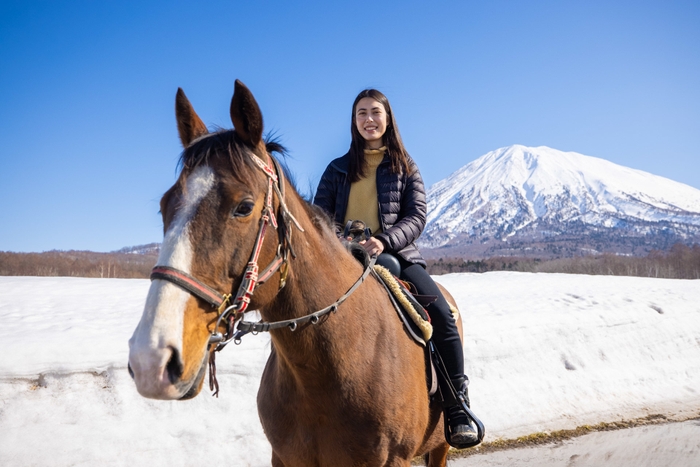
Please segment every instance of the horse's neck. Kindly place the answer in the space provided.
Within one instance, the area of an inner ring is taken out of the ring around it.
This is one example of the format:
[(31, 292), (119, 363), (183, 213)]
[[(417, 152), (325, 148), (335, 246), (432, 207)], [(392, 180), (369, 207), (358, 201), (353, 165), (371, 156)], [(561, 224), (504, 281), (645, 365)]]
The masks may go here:
[[(362, 265), (347, 252), (337, 239), (332, 239), (333, 244), (324, 243), (323, 239), (298, 237), (295, 246), (297, 257), (290, 261), (290, 279), (288, 285), (279, 293), (274, 307), (270, 307), (270, 312), (280, 319), (291, 319), (306, 315), (329, 306), (346, 293), (362, 274), (363, 270)], [(312, 232), (308, 230), (301, 235), (307, 236)]]
[[(296, 234), (293, 242), (297, 257), (290, 262), (290, 276), (287, 286), (282, 289), (274, 301), (262, 311), (264, 320), (276, 321), (298, 318), (328, 307), (345, 294), (360, 277), (363, 271), (362, 265), (350, 255), (333, 235), (321, 235), (311, 224), (304, 233)], [(378, 306), (370, 291), (376, 292), (369, 283), (373, 281), (368, 278), (338, 309), (337, 313), (330, 313), (316, 324), (308, 324), (293, 332), (283, 328), (271, 334), (277, 352), (285, 354), (289, 360), (302, 360), (311, 359), (318, 361), (319, 346), (332, 345), (335, 350), (345, 345), (352, 345), (348, 340), (348, 334), (354, 339), (364, 326), (363, 316), (372, 305)], [(334, 358), (326, 353), (327, 358)]]

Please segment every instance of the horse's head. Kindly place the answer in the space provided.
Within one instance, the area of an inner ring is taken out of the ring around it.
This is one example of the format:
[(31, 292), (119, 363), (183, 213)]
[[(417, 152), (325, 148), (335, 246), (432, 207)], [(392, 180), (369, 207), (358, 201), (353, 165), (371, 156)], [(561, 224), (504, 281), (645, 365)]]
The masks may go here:
[[(164, 226), (164, 239), (142, 317), (130, 340), (129, 366), (138, 390), (143, 396), (159, 399), (187, 399), (199, 393), (206, 373), (210, 335), (224, 306), (218, 309), (216, 300), (207, 300), (207, 289), (215, 295), (237, 294), (253, 251), (257, 251), (261, 269), (279, 257), (278, 245), (283, 241), (274, 228), (264, 229), (263, 215), (270, 214), (272, 223), (276, 223), (275, 215), (280, 201), (279, 196), (273, 196), (272, 182), (277, 176), (271, 163), (262, 137), (263, 125), (261, 112), (251, 92), (237, 80), (231, 106), (231, 114), (234, 130), (209, 133), (182, 91), (178, 90), (176, 98), (176, 112), (179, 135), (185, 149), (182, 156), (182, 171), (178, 180), (165, 194), (160, 202)], [(272, 280), (269, 286), (260, 286), (250, 306), (254, 308), (270, 300), (278, 289)], [(203, 295), (189, 291), (177, 280), (193, 283), (204, 290)], [(245, 302), (251, 297), (239, 294), (238, 299)]]

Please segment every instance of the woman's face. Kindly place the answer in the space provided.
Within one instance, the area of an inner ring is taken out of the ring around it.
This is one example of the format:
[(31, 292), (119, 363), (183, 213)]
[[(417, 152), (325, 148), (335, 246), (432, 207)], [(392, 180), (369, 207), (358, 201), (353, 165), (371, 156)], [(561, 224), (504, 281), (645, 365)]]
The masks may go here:
[(383, 136), (387, 128), (387, 115), (384, 106), (376, 100), (369, 97), (365, 97), (358, 102), (355, 108), (355, 124), (360, 134), (366, 141), (368, 147), (375, 148), (380, 148), (383, 144)]

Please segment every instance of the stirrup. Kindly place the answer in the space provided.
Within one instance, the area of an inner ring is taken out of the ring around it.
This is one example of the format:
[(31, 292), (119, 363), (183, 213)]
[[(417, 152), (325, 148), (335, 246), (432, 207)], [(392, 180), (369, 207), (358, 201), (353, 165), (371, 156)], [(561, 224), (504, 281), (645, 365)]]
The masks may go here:
[(445, 423), (445, 433), (446, 439), (451, 446), (460, 449), (478, 444), (480, 442), (479, 435), (472, 425), (471, 419), (467, 413), (463, 408), (463, 404), (469, 407), (469, 401), (466, 382), (463, 378), (461, 381), (451, 381), (453, 387), (460, 388), (456, 390), (456, 404), (446, 407), (444, 411)]
[[(440, 392), (442, 396), (445, 409), (443, 412), (445, 439), (452, 446), (458, 449), (463, 449), (475, 446), (482, 442), (485, 433), (485, 429), (483, 424), (470, 408), (467, 401), (467, 396), (465, 392), (456, 390), (453, 383), (450, 379), (443, 361), (433, 341), (429, 341), (431, 356), (435, 364), (434, 366), (439, 373), (439, 380)], [(477, 433), (476, 439), (467, 440), (463, 443), (458, 439), (454, 439), (449, 424), (447, 407), (458, 405), (466, 414), (469, 420), (469, 424)]]

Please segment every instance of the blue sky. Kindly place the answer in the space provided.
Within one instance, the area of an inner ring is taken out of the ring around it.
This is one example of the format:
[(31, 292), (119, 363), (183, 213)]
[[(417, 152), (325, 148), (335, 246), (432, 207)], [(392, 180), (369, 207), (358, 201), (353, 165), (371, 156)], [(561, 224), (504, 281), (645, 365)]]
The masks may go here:
[(174, 117), (174, 95), (181, 86), (207, 126), (231, 127), (228, 111), (235, 78), (241, 79), (253, 91), (263, 111), (267, 131), (274, 131), (291, 151), (290, 166), (302, 191), (311, 192), (330, 159), (343, 155), (349, 145), (350, 106), (358, 91), (376, 86), (390, 98), (406, 146), (418, 164), (428, 187), (488, 151), (513, 144), (542, 145), (602, 158), (700, 188), (700, 4), (696, 1), (572, 1), (292, 2), (262, 0), (254, 2), (60, 2), (2, 1), (0, 10), (0, 251), (35, 251), (81, 249), (105, 251), (162, 240), (162, 227), (157, 205), (161, 195), (175, 180), (180, 147)]

